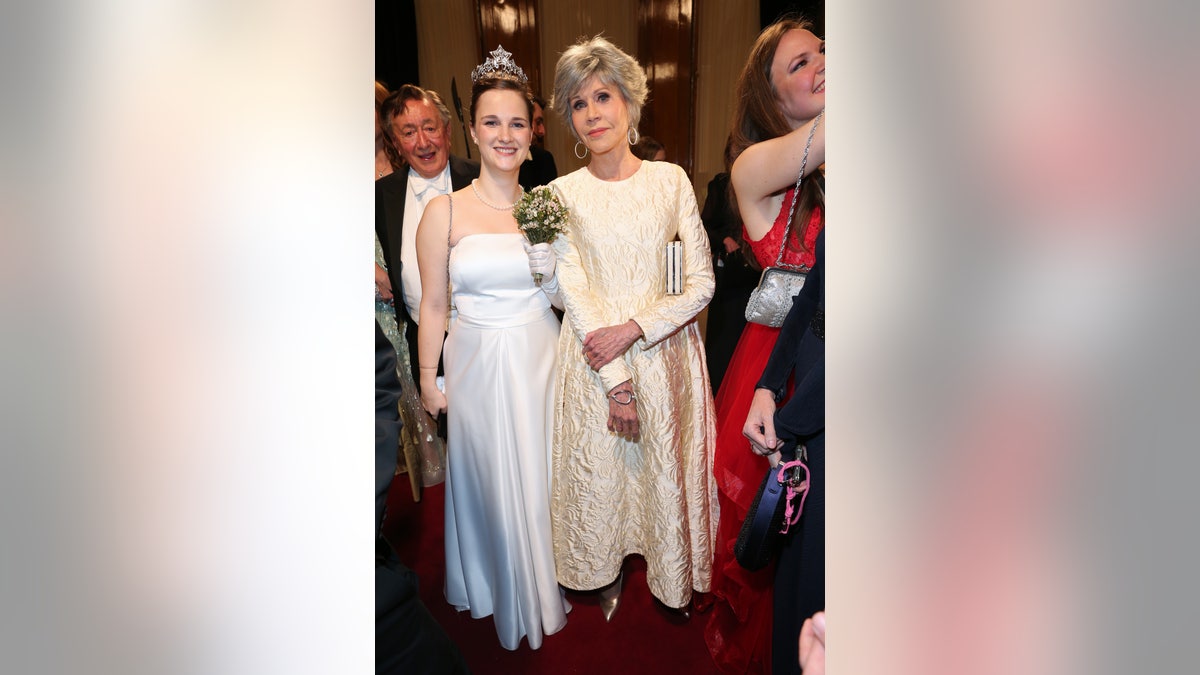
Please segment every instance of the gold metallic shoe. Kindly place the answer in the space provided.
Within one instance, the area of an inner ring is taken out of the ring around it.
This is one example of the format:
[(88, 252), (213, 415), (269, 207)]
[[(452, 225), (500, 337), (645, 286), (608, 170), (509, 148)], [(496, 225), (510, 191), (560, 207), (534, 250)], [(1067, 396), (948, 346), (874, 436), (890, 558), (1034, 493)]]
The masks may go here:
[(600, 606), (606, 621), (610, 622), (620, 603), (620, 599), (623, 583), (623, 571), (614, 582), (600, 591)]

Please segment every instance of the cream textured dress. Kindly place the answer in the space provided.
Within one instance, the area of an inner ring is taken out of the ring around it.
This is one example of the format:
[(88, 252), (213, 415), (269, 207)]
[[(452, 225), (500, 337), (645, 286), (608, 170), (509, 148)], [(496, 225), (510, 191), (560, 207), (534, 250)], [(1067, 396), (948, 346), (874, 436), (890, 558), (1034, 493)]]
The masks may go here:
[[(598, 180), (585, 167), (552, 182), (571, 212), (569, 231), (554, 242), (565, 317), (559, 340), (559, 366), (554, 428), (551, 507), (555, 560), (560, 584), (576, 590), (593, 590), (616, 580), (624, 556), (640, 553), (646, 560), (650, 592), (668, 607), (685, 607), (694, 591), (709, 591), (717, 515), (712, 467), (715, 436), (715, 416), (702, 342), (695, 318), (713, 296), (714, 281), (707, 235), (700, 220), (693, 189), (683, 170), (675, 164), (645, 161), (631, 178), (613, 182)], [(625, 322), (633, 318), (646, 335), (596, 374), (582, 356), (582, 339), (592, 330)], [(641, 433), (639, 442), (625, 441), (607, 429), (609, 390), (628, 379), (634, 381)], [(665, 295), (665, 244), (677, 238), (683, 242), (686, 283), (682, 295)]]

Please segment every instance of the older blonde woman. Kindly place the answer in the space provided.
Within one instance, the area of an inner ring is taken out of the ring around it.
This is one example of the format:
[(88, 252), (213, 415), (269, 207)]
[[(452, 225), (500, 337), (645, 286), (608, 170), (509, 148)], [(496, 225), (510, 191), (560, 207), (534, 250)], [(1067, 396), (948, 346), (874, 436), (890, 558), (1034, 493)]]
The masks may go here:
[[(599, 36), (568, 48), (557, 63), (552, 107), (564, 117), (577, 141), (576, 155), (589, 157), (588, 166), (552, 182), (572, 214), (568, 235), (556, 240), (557, 280), (566, 312), (560, 337), (551, 504), (555, 558), (560, 584), (576, 590), (602, 589), (601, 607), (609, 620), (619, 604), (622, 564), (627, 555), (638, 554), (646, 559), (648, 587), (659, 601), (686, 614), (692, 592), (709, 590), (713, 555), (715, 489), (712, 474), (715, 418), (701, 338), (694, 319), (711, 298), (715, 286), (708, 244), (690, 182), (678, 165), (640, 160), (630, 150), (647, 93), (646, 76), (636, 60)], [(677, 238), (683, 244), (686, 280), (680, 294), (666, 295), (666, 245)]]

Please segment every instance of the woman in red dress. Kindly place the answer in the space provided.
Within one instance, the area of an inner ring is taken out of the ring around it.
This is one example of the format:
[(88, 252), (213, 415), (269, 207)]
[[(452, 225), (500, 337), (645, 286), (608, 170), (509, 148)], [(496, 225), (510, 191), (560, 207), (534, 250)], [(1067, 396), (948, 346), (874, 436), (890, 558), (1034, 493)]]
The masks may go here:
[[(825, 42), (813, 34), (805, 21), (785, 18), (762, 31), (738, 80), (733, 135), (732, 182), (744, 228), (744, 237), (759, 266), (772, 266), (784, 245), (784, 263), (812, 266), (815, 261), (815, 241), (824, 225), (823, 177), (817, 168), (824, 163), (825, 135), (819, 114), (824, 110)], [(716, 398), (717, 438), (714, 470), (720, 507), (713, 585), (714, 606), (706, 628), (706, 642), (718, 666), (727, 673), (763, 673), (770, 672), (773, 565), (753, 573), (742, 568), (733, 556), (733, 545), (768, 465), (741, 434), (755, 389), (780, 330), (756, 323), (746, 324)], [(788, 240), (783, 242), (805, 145), (816, 124)], [(777, 463), (778, 453), (769, 460)]]

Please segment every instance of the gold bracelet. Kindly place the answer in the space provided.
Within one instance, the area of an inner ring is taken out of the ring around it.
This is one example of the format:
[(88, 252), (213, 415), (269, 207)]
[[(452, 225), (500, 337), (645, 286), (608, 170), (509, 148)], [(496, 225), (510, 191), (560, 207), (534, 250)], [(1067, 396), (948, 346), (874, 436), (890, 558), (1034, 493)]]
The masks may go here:
[[(608, 395), (608, 398), (620, 405), (629, 405), (638, 398), (632, 390), (623, 390), (621, 391), (615, 391)], [(628, 400), (621, 400), (618, 396), (624, 394), (628, 395)]]

